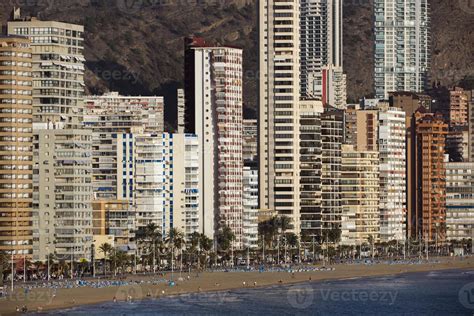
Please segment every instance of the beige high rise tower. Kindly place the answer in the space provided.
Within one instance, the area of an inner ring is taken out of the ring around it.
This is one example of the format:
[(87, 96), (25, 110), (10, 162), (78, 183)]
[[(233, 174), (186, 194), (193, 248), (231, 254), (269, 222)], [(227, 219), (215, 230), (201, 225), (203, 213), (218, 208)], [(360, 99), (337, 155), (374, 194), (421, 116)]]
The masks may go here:
[(280, 215), (291, 217), (296, 234), (300, 232), (299, 145), (299, 99), (300, 95), (299, 62), (299, 1), (285, 1), (263, 0), (259, 2), (259, 129), (259, 203), (261, 209), (275, 211)]
[(0, 37), (0, 251), (12, 252), (18, 258), (31, 257), (32, 251), (32, 178), (32, 95), (31, 50), (29, 40), (23, 37), (11, 36), (7, 37)]
[(32, 92), (33, 104), (33, 234), (33, 260), (46, 260), (47, 254), (54, 253), (59, 260), (71, 260), (90, 259), (92, 238), (92, 161), (91, 157), (92, 145), (91, 132), (82, 128), (81, 123), (83, 112), (84, 82), (84, 26), (54, 21), (42, 21), (35, 18), (21, 18), (19, 12), (15, 10), (14, 19), (7, 24), (8, 34), (29, 38), (31, 44), (33, 88)]
[(34, 122), (43, 124), (54, 123), (56, 127), (73, 124), (77, 124), (82, 115), (84, 88), (84, 64), (85, 60), (83, 56), (84, 36), (84, 26), (53, 21), (41, 21), (34, 18), (28, 20), (17, 20), (8, 22), (8, 34), (22, 35), (30, 38), (33, 56), (34, 88), (34, 102), (33, 106), (34, 114)]

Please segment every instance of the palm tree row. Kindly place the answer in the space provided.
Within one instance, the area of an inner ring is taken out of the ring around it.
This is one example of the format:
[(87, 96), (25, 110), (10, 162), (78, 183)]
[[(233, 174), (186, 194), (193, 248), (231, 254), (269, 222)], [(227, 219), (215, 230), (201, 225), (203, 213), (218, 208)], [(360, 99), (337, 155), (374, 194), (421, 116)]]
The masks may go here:
[[(103, 255), (102, 264), (102, 272), (106, 276), (112, 273), (114, 275), (135, 272), (138, 265), (141, 271), (156, 272), (156, 268), (176, 271), (177, 266), (181, 272), (184, 267), (202, 269), (214, 266), (227, 265), (233, 265), (240, 260), (247, 258), (247, 262), (261, 263), (280, 262), (283, 257), (285, 262), (305, 259), (309, 261), (341, 259), (348, 259), (365, 254), (380, 258), (395, 257), (419, 257), (430, 254), (447, 255), (453, 253), (455, 249), (462, 249), (464, 254), (471, 252), (472, 244), (472, 239), (454, 240), (439, 243), (431, 242), (427, 243), (422, 240), (409, 239), (404, 242), (395, 241), (385, 242), (376, 242), (372, 239), (357, 246), (339, 245), (341, 233), (339, 229), (330, 229), (322, 230), (319, 237), (303, 234), (300, 239), (293, 233), (287, 231), (292, 228), (291, 221), (288, 217), (273, 217), (259, 224), (259, 237), (258, 248), (236, 250), (234, 246), (235, 235), (228, 226), (222, 226), (217, 232), (215, 242), (203, 234), (195, 232), (186, 240), (183, 233), (174, 228), (164, 237), (156, 225), (151, 224), (138, 230), (136, 234), (136, 242), (137, 248), (134, 255), (117, 249), (107, 243), (100, 245), (98, 249)], [(59, 260), (54, 254), (50, 254), (48, 260), (33, 262), (17, 260), (16, 269), (20, 269), (25, 265), (29, 276), (34, 275), (39, 277), (49, 275), (53, 277), (69, 277), (71, 270), (69, 260)], [(7, 252), (0, 252), (0, 285), (11, 272), (11, 260)], [(74, 264), (75, 270), (79, 275), (92, 274), (95, 267), (91, 267), (88, 261), (84, 259)]]

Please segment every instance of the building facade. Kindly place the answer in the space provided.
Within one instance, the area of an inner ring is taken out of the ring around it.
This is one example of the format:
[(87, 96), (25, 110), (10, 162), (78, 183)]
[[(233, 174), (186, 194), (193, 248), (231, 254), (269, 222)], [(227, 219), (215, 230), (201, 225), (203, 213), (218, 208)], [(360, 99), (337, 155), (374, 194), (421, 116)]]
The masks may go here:
[(255, 167), (245, 166), (243, 170), (243, 207), (244, 211), (243, 216), (243, 248), (258, 248), (258, 174), (258, 169)]
[(374, 0), (374, 27), (375, 37), (374, 60), (374, 72), (375, 94), (377, 98), (387, 99), (390, 92), (400, 91), (421, 92), (426, 88), (429, 83), (428, 73), (430, 68), (430, 9), (428, 0)]
[(322, 193), (322, 186), (321, 182), (322, 174), (322, 148), (321, 125), (321, 114), (323, 110), (322, 102), (313, 100), (300, 101), (300, 197), (301, 233), (308, 236), (322, 236), (322, 215), (321, 211)]
[(0, 251), (12, 252), (15, 257), (32, 259), (33, 229), (32, 203), (33, 185), (33, 161), (32, 144), (33, 140), (32, 121), (32, 57), (30, 43), (27, 38), (16, 36), (0, 37)]
[(61, 128), (67, 125), (77, 125), (82, 115), (84, 92), (84, 65), (85, 59), (83, 55), (84, 45), (84, 26), (53, 21), (41, 21), (34, 18), (28, 20), (16, 20), (8, 22), (8, 34), (25, 36), (30, 39), (33, 57), (33, 100), (34, 122), (43, 125), (42, 128), (49, 124)]
[(138, 133), (136, 134), (117, 134), (113, 136), (117, 139), (117, 158), (119, 162), (116, 170), (117, 178), (117, 193), (120, 198), (129, 201), (135, 229), (143, 228), (150, 224), (155, 224), (160, 230), (161, 235), (166, 237), (171, 228), (176, 228), (184, 234), (186, 238), (190, 238), (193, 233), (199, 230), (200, 205), (199, 166), (199, 146), (197, 137), (190, 134), (168, 134)]
[(456, 87), (450, 91), (450, 97), (449, 118), (449, 122), (450, 126), (464, 126), (468, 125), (468, 115), (469, 103), (471, 99), (471, 91), (466, 91), (460, 87)]
[(343, 61), (343, 30), (342, 26), (343, 20), (343, 0), (302, 0), (300, 3), (300, 45), (301, 67), (301, 96), (304, 98), (316, 98), (323, 101), (323, 103), (339, 108), (346, 104), (346, 96), (345, 76), (342, 71)]
[(389, 108), (379, 112), (379, 123), (378, 140), (380, 167), (380, 240), (387, 242), (393, 240), (404, 241), (406, 238), (406, 215), (407, 211), (406, 198), (406, 136), (405, 112), (397, 108)]
[(259, 2), (259, 129), (259, 199), (260, 209), (276, 212), (279, 216), (286, 216), (290, 218), (293, 227), (292, 231), (299, 234), (300, 230), (299, 154), (299, 115), (300, 81), (299, 75), (300, 59), (299, 22), (300, 10), (298, 2), (266, 0)]
[(252, 163), (257, 161), (258, 149), (258, 127), (256, 119), (243, 119), (243, 155), (244, 163)]
[(354, 146), (356, 150), (363, 151), (378, 151), (378, 136), (379, 132), (378, 109), (361, 109), (357, 106), (346, 108), (346, 135), (347, 133), (346, 143)]
[(448, 126), (443, 120), (441, 116), (419, 110), (415, 113), (416, 127), (416, 145), (415, 149), (416, 155), (416, 205), (414, 217), (412, 220), (414, 227), (415, 238), (431, 241), (440, 241), (445, 240), (446, 236), (446, 165), (445, 148), (446, 136), (448, 132)]
[(332, 106), (339, 109), (345, 109), (347, 105), (347, 83), (346, 74), (344, 74), (342, 66), (336, 66), (330, 65), (322, 67), (322, 94), (321, 98), (323, 105), (328, 106)]
[(474, 172), (474, 163), (470, 162), (450, 162), (446, 164), (446, 222), (447, 240), (453, 240), (472, 239), (474, 231)]
[(91, 96), (87, 97), (84, 111), (83, 127), (92, 131), (93, 153), (93, 173), (94, 199), (99, 200), (121, 199), (125, 197), (117, 193), (117, 175), (116, 173), (118, 161), (117, 154), (117, 138), (113, 136), (116, 134), (122, 134), (146, 132), (155, 133), (162, 133), (164, 128), (164, 102), (163, 97), (155, 97), (121, 96), (116, 92), (112, 92), (101, 96)]
[(71, 260), (90, 259), (93, 230), (92, 215), (92, 184), (91, 131), (76, 129), (40, 129), (34, 131), (34, 154), (33, 159), (35, 173), (33, 179), (34, 202), (33, 209), (35, 224), (34, 223), (33, 246), (34, 260), (46, 260), (48, 254), (54, 253), (59, 260)]
[(379, 239), (380, 224), (379, 217), (379, 154), (375, 151), (356, 151), (352, 145), (342, 145), (342, 152), (341, 177), (341, 197), (343, 206), (341, 236), (341, 243), (345, 245), (360, 245), (364, 243), (368, 243), (371, 239), (376, 243)]
[[(124, 251), (129, 251), (132, 241), (135, 236), (135, 219), (131, 210), (129, 200), (95, 200), (92, 202), (93, 214), (93, 236), (113, 236), (114, 245), (121, 248)], [(97, 244), (96, 247), (100, 247), (100, 244)]]
[(344, 128), (345, 124), (344, 112), (333, 108), (325, 108), (321, 116), (321, 133), (322, 155), (321, 189), (322, 193), (321, 211), (322, 215), (321, 222), (321, 230), (328, 230), (341, 229), (342, 214), (341, 181), (342, 147), (344, 140)]
[[(242, 224), (243, 209), (242, 190), (243, 186), (242, 127), (243, 123), (242, 78), (242, 49), (227, 47), (214, 47), (206, 46), (202, 40), (196, 40), (186, 50), (187, 74), (186, 87), (192, 87), (190, 93), (186, 92), (186, 101), (187, 131), (193, 130), (199, 139), (200, 169), (200, 205), (201, 209), (200, 224), (201, 232), (212, 238), (216, 232), (225, 226), (230, 227), (236, 237), (234, 247), (241, 248), (243, 231)], [(194, 120), (191, 124), (188, 120)]]
[(473, 235), (474, 223), (474, 163), (470, 162), (450, 162), (446, 164), (446, 235), (447, 240), (454, 240), (471, 239)]

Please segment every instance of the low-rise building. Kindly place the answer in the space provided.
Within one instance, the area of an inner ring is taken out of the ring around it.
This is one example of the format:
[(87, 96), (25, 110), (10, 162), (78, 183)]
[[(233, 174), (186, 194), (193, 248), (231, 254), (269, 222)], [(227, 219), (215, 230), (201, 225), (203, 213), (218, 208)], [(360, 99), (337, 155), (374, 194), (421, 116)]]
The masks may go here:
[(474, 232), (474, 162), (448, 162), (446, 166), (446, 222), (447, 240), (456, 240), (469, 239), (473, 238)]

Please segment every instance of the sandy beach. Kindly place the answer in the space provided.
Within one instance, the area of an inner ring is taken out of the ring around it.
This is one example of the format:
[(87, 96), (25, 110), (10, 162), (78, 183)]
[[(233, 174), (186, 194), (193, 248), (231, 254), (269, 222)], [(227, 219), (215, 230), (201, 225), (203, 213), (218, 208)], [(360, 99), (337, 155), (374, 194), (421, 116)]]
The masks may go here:
[[(474, 257), (468, 258), (441, 258), (439, 263), (419, 264), (381, 264), (367, 265), (361, 264), (353, 265), (343, 264), (330, 266), (335, 269), (331, 271), (314, 271), (290, 273), (286, 272), (207, 272), (201, 273), (191, 272), (188, 280), (188, 273), (183, 272), (181, 281), (179, 271), (174, 274), (175, 286), (170, 287), (167, 283), (155, 284), (146, 284), (147, 280), (161, 278), (157, 276), (127, 276), (126, 281), (139, 281), (144, 280), (144, 284), (138, 284), (99, 288), (86, 287), (54, 290), (47, 288), (30, 289), (27, 293), (21, 288), (16, 289), (13, 296), (0, 299), (0, 315), (17, 315), (16, 308), (26, 306), (29, 311), (44, 311), (69, 308), (77, 306), (113, 301), (114, 297), (118, 301), (124, 301), (128, 299), (137, 300), (148, 298), (157, 298), (161, 296), (210, 291), (221, 291), (246, 287), (258, 287), (281, 284), (286, 284), (310, 281), (314, 282), (324, 280), (344, 279), (349, 278), (389, 275), (414, 272), (433, 271), (448, 269), (474, 269)], [(171, 275), (169, 273), (164, 277), (169, 279)]]

